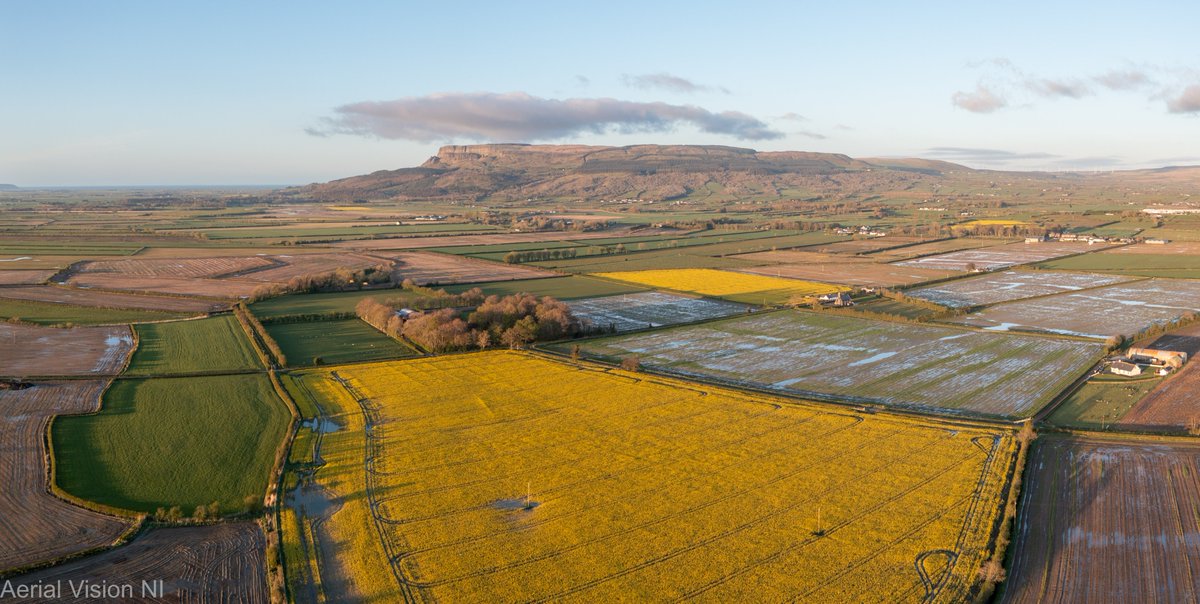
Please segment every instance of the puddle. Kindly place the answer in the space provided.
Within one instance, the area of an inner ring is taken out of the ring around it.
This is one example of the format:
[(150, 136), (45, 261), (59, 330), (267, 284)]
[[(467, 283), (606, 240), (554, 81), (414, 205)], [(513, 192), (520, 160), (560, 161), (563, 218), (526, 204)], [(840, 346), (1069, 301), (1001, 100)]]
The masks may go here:
[(119, 345), (123, 343), (126, 344), (132, 345), (132, 338), (128, 336), (108, 336), (105, 341), (105, 345), (110, 348)]
[(849, 367), (854, 367), (873, 363), (892, 357), (898, 353), (894, 351), (884, 352), (878, 353), (870, 357), (853, 362), (847, 365)]
[(507, 498), (497, 500), (492, 503), (492, 507), (498, 510), (505, 511), (528, 511), (539, 506), (540, 502), (531, 499), (519, 498)]
[(28, 260), (32, 260), (32, 257), (26, 256), (17, 257), (6, 259), (0, 259), (0, 262), (14, 262)]
[(312, 482), (306, 481), (287, 494), (287, 504), (307, 517), (319, 520), (328, 518), (342, 507), (341, 502), (331, 496), (330, 492), (322, 486)]
[(336, 432), (342, 430), (342, 426), (327, 418), (313, 418), (302, 422), (302, 426), (306, 427), (316, 433), (325, 434)]

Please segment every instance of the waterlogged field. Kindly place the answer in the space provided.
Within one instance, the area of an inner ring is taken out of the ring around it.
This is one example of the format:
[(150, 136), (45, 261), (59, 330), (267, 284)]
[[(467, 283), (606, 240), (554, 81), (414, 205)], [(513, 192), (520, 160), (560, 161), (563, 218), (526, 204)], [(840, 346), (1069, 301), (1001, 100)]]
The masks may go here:
[(920, 257), (899, 262), (903, 265), (935, 269), (964, 271), (973, 268), (983, 270), (994, 270), (1016, 265), (1032, 263), (1070, 255), (1097, 251), (1106, 247), (1104, 244), (1097, 245), (1075, 242), (1042, 242), (1033, 244), (1017, 243), (979, 249), (963, 250), (940, 255)]
[(1002, 602), (1172, 602), (1195, 601), (1200, 597), (1200, 533), (1194, 514), (1200, 503), (1200, 447), (1175, 441), (1148, 443), (1048, 436), (1035, 443), (1026, 474), (1019, 522), (1015, 534), (1015, 551)]
[(608, 601), (632, 597), (658, 599), (859, 601), (885, 594), (890, 601), (958, 601), (970, 599), (1000, 510), (1015, 443), (1010, 433), (877, 415), (863, 416), (819, 406), (787, 403), (671, 380), (577, 366), (520, 353), (494, 352), (308, 371), (299, 375), (298, 388), (319, 403), (340, 429), (323, 435), (313, 484), (288, 498), (284, 551), (316, 557), (317, 563), (286, 561), (310, 580), (291, 587), (294, 594), (393, 601)]
[(710, 269), (668, 269), (664, 270), (630, 271), (597, 273), (597, 276), (653, 287), (724, 298), (751, 303), (783, 303), (795, 296), (809, 296), (845, 290), (845, 287), (822, 283), (779, 278)]
[(583, 352), (615, 360), (638, 354), (643, 366), (682, 375), (740, 383), (808, 395), (829, 395), (853, 401), (944, 412), (960, 412), (1007, 417), (1029, 417), (1093, 364), (1103, 352), (1102, 345), (1027, 336), (1019, 336), (854, 318), (830, 314), (784, 311), (647, 333), (583, 342)]
[(1200, 281), (1169, 279), (1149, 279), (1096, 289), (1029, 300), (1010, 302), (987, 308), (979, 312), (952, 319), (956, 322), (1002, 331), (1011, 330), (1041, 331), (1098, 338), (1104, 338), (1111, 335), (1133, 335), (1155, 323), (1164, 323), (1178, 318), (1190, 312), (1200, 311)]
[(126, 373), (134, 375), (176, 374), (180, 373), (249, 370), (261, 368), (261, 363), (237, 321), (232, 315), (222, 315), (205, 319), (136, 325), (139, 342)]
[(744, 313), (748, 307), (736, 303), (700, 298), (694, 298), (658, 292), (644, 292), (633, 294), (584, 299), (571, 302), (570, 307), (576, 317), (586, 321), (595, 328), (625, 331), (692, 322)]
[(1100, 287), (1129, 281), (1131, 278), (1121, 276), (1045, 271), (1003, 271), (974, 278), (957, 280), (907, 291), (907, 295), (928, 300), (948, 307), (966, 307), (987, 305), (1033, 297), (1077, 291), (1083, 289)]
[(45, 483), (48, 469), (44, 434), (51, 417), (55, 415), (85, 413), (96, 411), (105, 382), (100, 380), (77, 380), (58, 382), (44, 382), (22, 390), (0, 390), (0, 484), (5, 485), (0, 491), (0, 572), (45, 562), (66, 555), (111, 544), (133, 524), (131, 519), (113, 517), (75, 506), (50, 494)]
[(120, 371), (133, 347), (133, 335), (128, 326), (53, 328), (6, 323), (0, 323), (0, 375), (13, 377), (42, 376), (111, 375)]
[(57, 484), (77, 497), (128, 510), (153, 512), (159, 507), (180, 506), (184, 515), (191, 515), (196, 506), (217, 502), (223, 514), (237, 513), (262, 501), (276, 451), (291, 417), (263, 374), (180, 378), (120, 379), (107, 390), (99, 414), (59, 418), (52, 425)]

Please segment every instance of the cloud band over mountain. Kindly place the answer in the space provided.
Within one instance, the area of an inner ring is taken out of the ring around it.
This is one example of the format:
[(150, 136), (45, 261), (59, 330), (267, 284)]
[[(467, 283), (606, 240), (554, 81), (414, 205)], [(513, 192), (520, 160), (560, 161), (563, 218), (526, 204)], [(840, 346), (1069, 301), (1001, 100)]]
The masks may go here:
[(728, 136), (743, 140), (770, 140), (784, 138), (784, 133), (745, 113), (734, 111), (715, 112), (695, 105), (678, 105), (659, 102), (637, 102), (606, 98), (546, 99), (519, 92), (509, 93), (443, 93), (385, 101), (371, 101), (348, 104), (335, 108), (333, 116), (322, 118), (319, 127), (307, 129), (312, 135), (348, 134), (428, 142), (456, 139), (504, 141), (543, 141), (567, 138), (586, 133), (600, 134), (605, 132), (638, 133), (668, 132), (681, 125), (691, 125), (702, 132)]

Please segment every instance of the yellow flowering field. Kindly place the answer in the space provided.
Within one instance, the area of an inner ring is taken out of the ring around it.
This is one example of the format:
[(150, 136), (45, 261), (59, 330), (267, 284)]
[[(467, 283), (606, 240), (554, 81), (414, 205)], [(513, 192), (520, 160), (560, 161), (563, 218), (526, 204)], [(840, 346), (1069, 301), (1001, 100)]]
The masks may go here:
[(794, 296), (817, 295), (848, 290), (849, 288), (832, 284), (711, 269), (663, 269), (654, 270), (596, 273), (597, 276), (654, 287), (694, 293), (752, 303), (774, 303), (785, 302)]
[[(320, 581), (325, 597), (352, 595), (380, 601), (515, 602), (646, 600), (757, 601), (967, 600), (986, 556), (987, 540), (998, 519), (1016, 441), (1009, 432), (771, 399), (715, 387), (561, 361), (530, 353), (498, 351), (307, 370), (295, 378), (342, 430), (325, 435), (316, 481), (338, 497), (335, 513), (317, 527), (314, 540), (339, 546), (321, 548)], [(338, 590), (347, 583), (361, 587), (358, 593)]]

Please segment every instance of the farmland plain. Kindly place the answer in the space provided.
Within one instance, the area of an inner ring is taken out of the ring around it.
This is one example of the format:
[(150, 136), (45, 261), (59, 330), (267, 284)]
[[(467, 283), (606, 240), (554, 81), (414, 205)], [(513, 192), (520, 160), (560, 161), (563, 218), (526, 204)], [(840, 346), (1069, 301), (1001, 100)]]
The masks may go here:
[(599, 329), (612, 328), (616, 331), (625, 331), (683, 323), (687, 323), (737, 314), (746, 312), (748, 307), (736, 303), (655, 292), (645, 292), (624, 295), (592, 298), (570, 302), (570, 308), (575, 317), (585, 320), (592, 326)]
[(1060, 341), (1045, 337), (1012, 336), (921, 325), (870, 320), (823, 313), (784, 311), (653, 332), (582, 342), (583, 352), (611, 360), (637, 355), (644, 366), (678, 375), (727, 381), (807, 395), (828, 395), (855, 401), (950, 413), (970, 413), (1004, 417), (1023, 417), (1033, 414), (1101, 357), (1104, 348), (1098, 344)]
[(1055, 258), (1094, 251), (1104, 247), (1090, 246), (1086, 243), (1068, 242), (1043, 242), (1034, 244), (1016, 243), (980, 249), (964, 250), (938, 255), (920, 257), (900, 262), (901, 265), (944, 270), (968, 271), (973, 267), (982, 270), (995, 270), (1016, 265), (1033, 263)]
[(133, 335), (128, 326), (111, 326), (56, 328), (41, 327), (9, 323), (0, 323), (0, 375), (17, 377), (26, 376), (45, 376), (111, 375), (120, 371), (133, 347)]
[(906, 291), (907, 295), (951, 307), (966, 307), (987, 305), (1033, 297), (1070, 292), (1130, 281), (1129, 277), (1048, 271), (1028, 271), (1010, 270), (967, 279), (961, 279)]
[[(242, 604), (265, 604), (270, 601), (265, 573), (265, 541), (261, 529), (252, 521), (205, 526), (154, 529), (122, 547), (79, 560), (11, 578), (12, 587), (62, 583), (63, 593), (60, 602), (96, 602), (95, 598), (73, 596), (69, 582), (79, 585), (86, 581), (92, 584), (132, 585), (133, 596), (111, 599), (121, 601), (236, 602)], [(143, 581), (155, 586), (160, 580), (164, 597), (140, 597)], [(40, 598), (13, 598), (12, 602), (45, 602)]]
[(788, 403), (675, 381), (567, 364), (521, 353), (495, 352), (306, 371), (298, 379), (342, 429), (325, 435), (316, 481), (336, 511), (297, 523), (313, 533), (322, 557), (317, 579), (327, 597), (468, 601), (606, 600), (636, 594), (672, 599), (858, 600), (885, 593), (895, 601), (955, 601), (971, 597), (1000, 508), (1015, 441), (1008, 431), (932, 424), (880, 415), (866, 417), (822, 407)]
[(98, 379), (56, 382), (44, 382), (21, 390), (0, 390), (0, 482), (4, 487), (0, 492), (0, 571), (29, 566), (81, 551), (110, 545), (134, 525), (131, 518), (120, 518), (78, 507), (50, 494), (47, 483), (45, 432), (51, 416), (94, 412), (98, 408), (100, 395), (106, 384)]
[(750, 303), (784, 303), (797, 296), (810, 296), (846, 290), (844, 287), (822, 283), (779, 278), (708, 269), (668, 269), (603, 273), (597, 273), (597, 276), (655, 288), (661, 288)]
[(979, 312), (952, 319), (956, 322), (997, 330), (1030, 330), (1098, 338), (1114, 335), (1133, 335), (1156, 323), (1163, 323), (1177, 319), (1191, 312), (1200, 311), (1200, 281), (1171, 279), (1149, 279), (1134, 282), (1034, 299), (1004, 303), (989, 307)]
[(1043, 436), (1034, 446), (1026, 475), (1020, 518), (1016, 530), (1014, 555), (1002, 602), (1195, 601), (1200, 596), (1200, 532), (1193, 512), (1200, 504), (1200, 448), (1190, 442), (1177, 440), (1145, 443), (1096, 437)]
[(198, 506), (218, 502), (221, 513), (234, 513), (258, 506), (262, 501), (276, 450), (288, 425), (289, 414), (263, 374), (182, 378), (123, 379), (115, 381), (105, 394), (100, 411), (95, 415), (60, 417), (51, 425), (58, 485), (72, 495), (119, 508), (142, 512), (154, 512), (160, 507), (179, 506), (187, 516)]
[(261, 363), (237, 321), (232, 315), (222, 315), (203, 319), (139, 325), (135, 328), (140, 342), (131, 360), (127, 374), (133, 375), (170, 374), (248, 370), (261, 368)]
[(265, 327), (270, 336), (276, 341), (287, 358), (289, 366), (302, 366), (315, 364), (318, 358), (321, 364), (329, 364), (419, 356), (416, 351), (402, 343), (381, 333), (357, 318), (289, 323), (269, 323)]

